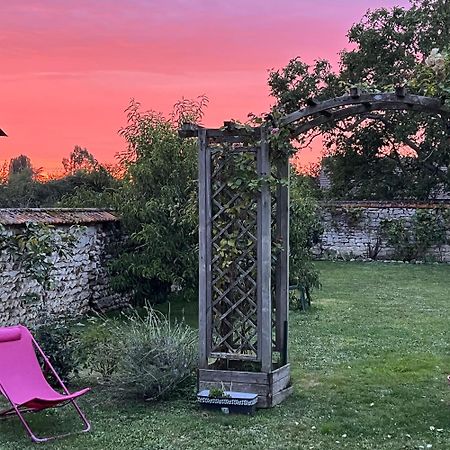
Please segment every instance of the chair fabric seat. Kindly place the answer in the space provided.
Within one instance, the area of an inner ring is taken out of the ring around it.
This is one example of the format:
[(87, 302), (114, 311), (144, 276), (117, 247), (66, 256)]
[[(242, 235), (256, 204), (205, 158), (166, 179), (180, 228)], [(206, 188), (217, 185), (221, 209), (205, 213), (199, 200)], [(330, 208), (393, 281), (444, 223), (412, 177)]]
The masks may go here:
[(72, 393), (68, 395), (61, 394), (55, 391), (53, 395), (48, 397), (43, 398), (39, 397), (35, 397), (16, 405), (18, 407), (22, 407), (32, 409), (37, 411), (43, 409), (56, 406), (65, 402), (79, 397), (90, 391), (90, 388), (86, 388), (79, 391)]

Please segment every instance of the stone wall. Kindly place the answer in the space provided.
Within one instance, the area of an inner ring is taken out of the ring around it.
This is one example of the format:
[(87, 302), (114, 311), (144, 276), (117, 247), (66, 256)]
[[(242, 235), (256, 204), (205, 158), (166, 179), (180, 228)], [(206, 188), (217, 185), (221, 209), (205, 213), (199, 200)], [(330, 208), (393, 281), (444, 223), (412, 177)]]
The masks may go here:
[[(106, 265), (111, 256), (110, 250), (122, 237), (118, 219), (101, 222), (78, 223), (75, 241), (65, 256), (59, 256), (55, 253), (51, 257), (52, 267), (50, 271), (51, 287), (46, 290), (25, 271), (19, 257), (12, 257), (7, 250), (0, 251), (0, 326), (20, 323), (28, 325), (37, 323), (48, 315), (77, 317), (94, 310), (105, 311), (123, 307), (128, 304), (128, 298), (112, 292), (109, 283)], [(2, 223), (0, 214), (0, 221), (7, 230), (19, 234), (24, 223)], [(55, 223), (52, 229), (69, 233), (71, 223)]]
[[(424, 210), (439, 215), (445, 214), (447, 218), (450, 217), (450, 202), (418, 203), (361, 201), (359, 202), (323, 202), (320, 206), (320, 212), (324, 231), (320, 242), (314, 249), (315, 254), (318, 258), (325, 259), (339, 258), (346, 259), (366, 259), (373, 258), (385, 260), (395, 259), (394, 248), (388, 245), (386, 236), (382, 232), (382, 223), (387, 220), (398, 219), (404, 219), (406, 227), (411, 226), (411, 220), (417, 211)], [(426, 254), (426, 259), (441, 262), (450, 262), (450, 227), (447, 227), (447, 244), (431, 247)]]

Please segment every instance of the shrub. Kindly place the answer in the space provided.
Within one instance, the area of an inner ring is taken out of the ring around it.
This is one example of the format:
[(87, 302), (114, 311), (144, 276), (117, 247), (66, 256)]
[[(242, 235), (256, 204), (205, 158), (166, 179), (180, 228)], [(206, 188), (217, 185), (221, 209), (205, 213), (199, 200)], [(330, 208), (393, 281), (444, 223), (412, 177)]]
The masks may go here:
[(79, 357), (83, 367), (93, 372), (98, 373), (105, 382), (110, 379), (117, 369), (120, 359), (121, 349), (120, 342), (117, 341), (117, 329), (118, 325), (116, 320), (100, 316), (88, 319), (88, 323), (80, 337)]
[(121, 215), (124, 228), (129, 237), (127, 244), (111, 263), (113, 287), (119, 292), (132, 291), (136, 305), (141, 305), (148, 299), (154, 299), (156, 294), (168, 295), (172, 284), (183, 286), (191, 286), (195, 284), (197, 269), (196, 247), (197, 243), (197, 227), (196, 176), (197, 152), (195, 141), (180, 138), (178, 134), (178, 123), (152, 111), (142, 112), (138, 103), (132, 101), (128, 110), (128, 125), (119, 132), (128, 142), (128, 149), (120, 153), (119, 158), (125, 173), (115, 197), (115, 207)]
[(315, 288), (320, 288), (319, 274), (312, 260), (312, 247), (319, 242), (323, 231), (317, 212), (317, 202), (314, 197), (314, 193), (307, 177), (293, 173), (291, 176), (290, 227), (290, 284), (301, 284), (310, 292)]
[[(68, 322), (47, 322), (36, 327), (33, 331), (34, 337), (50, 361), (55, 370), (62, 380), (66, 383), (73, 376), (78, 375), (79, 367), (79, 361), (77, 355), (78, 339), (71, 326)], [(49, 381), (54, 382), (54, 377), (49, 376)]]
[(183, 382), (190, 378), (197, 363), (197, 333), (182, 323), (172, 324), (168, 318), (149, 308), (145, 308), (145, 314), (141, 317), (136, 311), (126, 316), (126, 323), (115, 331), (121, 334), (121, 357), (119, 366), (113, 381), (126, 392), (144, 399), (153, 399), (168, 396), (178, 389)]

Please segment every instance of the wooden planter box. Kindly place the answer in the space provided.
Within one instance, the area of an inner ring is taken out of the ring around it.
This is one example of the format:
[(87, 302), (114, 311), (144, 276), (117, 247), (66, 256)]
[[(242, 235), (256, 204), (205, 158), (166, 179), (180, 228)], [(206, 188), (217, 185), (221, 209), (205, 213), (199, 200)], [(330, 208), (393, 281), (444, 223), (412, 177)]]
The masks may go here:
[(220, 388), (224, 386), (230, 391), (234, 391), (246, 393), (254, 393), (258, 395), (256, 407), (261, 408), (267, 408), (275, 406), (281, 402), (292, 393), (293, 388), (290, 384), (290, 365), (288, 364), (270, 373), (221, 370), (199, 369), (198, 374), (198, 391), (207, 390), (214, 388)]
[(203, 390), (197, 394), (197, 399), (203, 408), (215, 410), (227, 410), (224, 412), (247, 414), (252, 414), (254, 413), (258, 397), (257, 394), (228, 391), (224, 391), (225, 397), (209, 397), (210, 391), (208, 390)]

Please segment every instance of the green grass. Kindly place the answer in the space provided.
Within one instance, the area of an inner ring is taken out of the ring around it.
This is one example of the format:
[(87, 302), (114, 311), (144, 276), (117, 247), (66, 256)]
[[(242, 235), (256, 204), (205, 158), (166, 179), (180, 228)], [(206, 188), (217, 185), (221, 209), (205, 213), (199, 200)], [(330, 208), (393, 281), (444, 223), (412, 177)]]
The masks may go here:
[[(357, 449), (391, 450), (427, 448), (448, 450), (450, 446), (450, 389), (445, 379), (450, 370), (450, 266), (367, 263), (321, 263), (323, 289), (313, 298), (314, 306), (309, 313), (290, 312), (290, 355), (295, 393), (281, 405), (270, 410), (259, 410), (255, 416), (230, 416), (202, 411), (196, 406), (194, 392), (182, 399), (157, 403), (121, 403), (115, 400), (100, 386), (95, 386), (93, 393), (80, 400), (93, 424), (92, 433), (69, 438), (45, 445), (51, 449), (228, 449)], [(16, 419), (0, 423), (0, 450), (36, 448), (30, 444)], [(64, 428), (75, 426), (75, 420), (68, 413), (61, 411), (32, 416), (32, 422), (38, 431), (55, 430), (55, 426), (47, 427), (50, 421)], [(195, 323), (195, 302), (185, 306), (184, 314), (189, 322)], [(176, 303), (171, 306), (171, 315), (182, 314), (182, 304)]]

